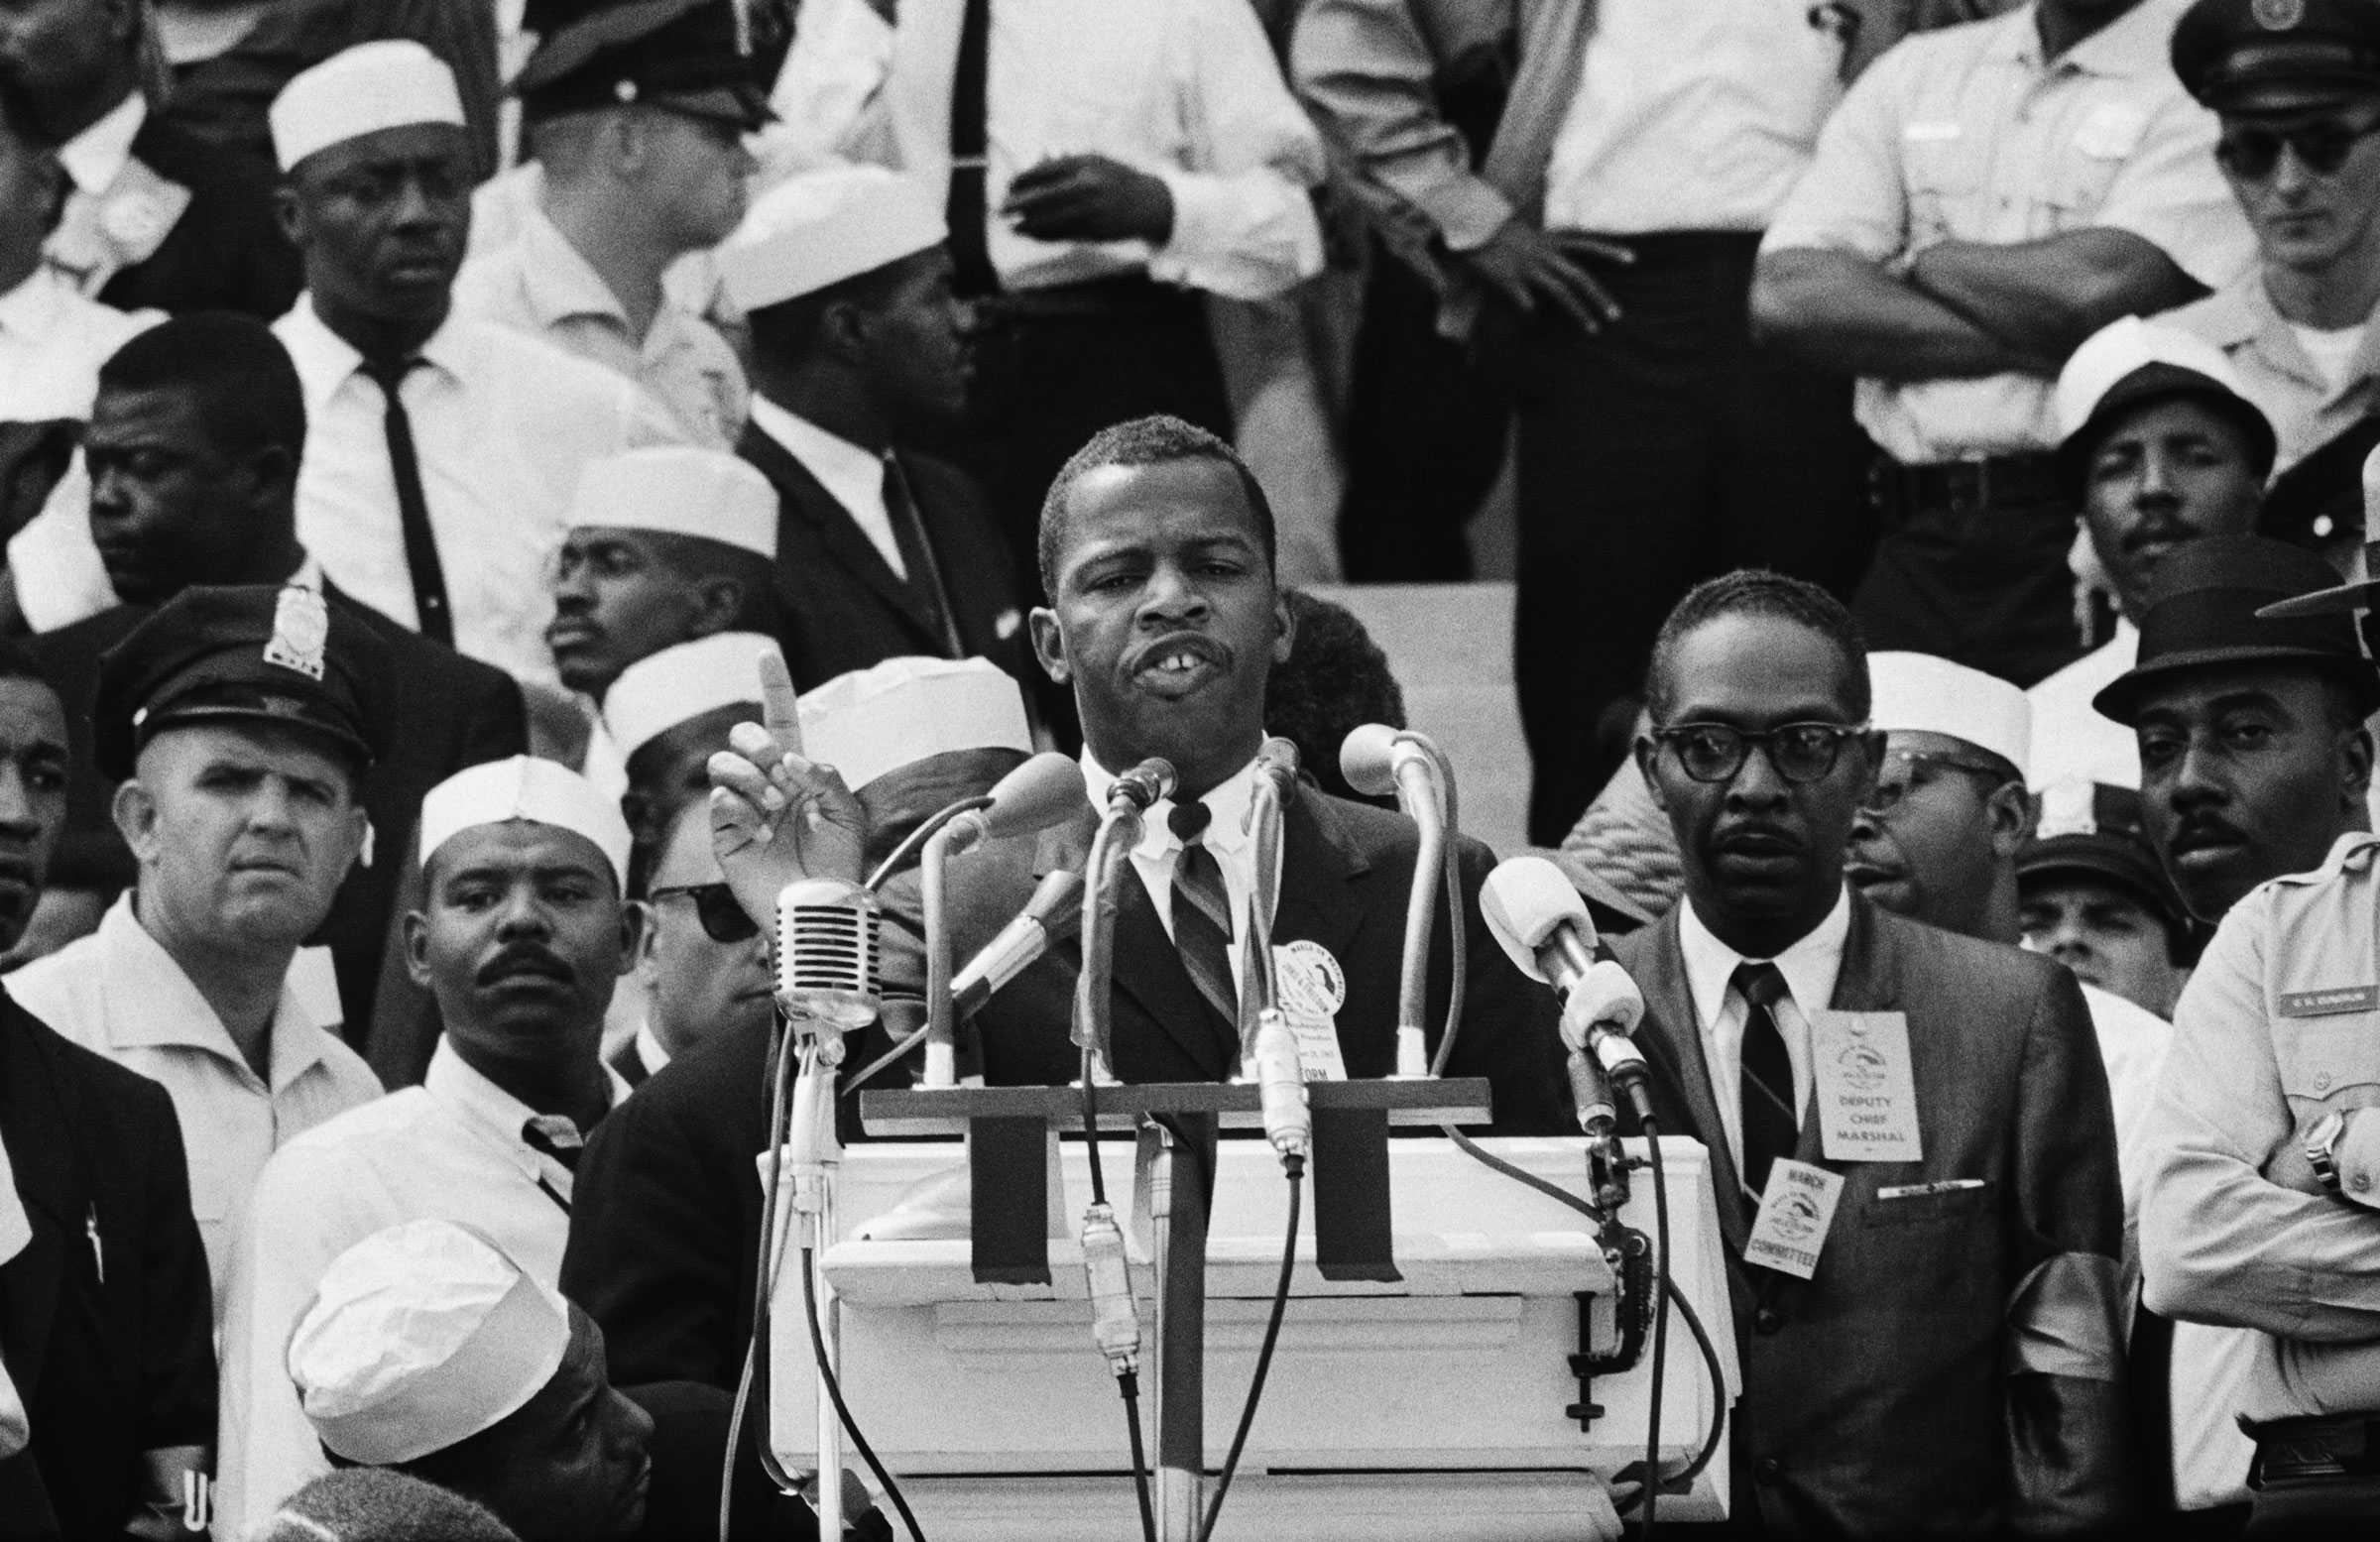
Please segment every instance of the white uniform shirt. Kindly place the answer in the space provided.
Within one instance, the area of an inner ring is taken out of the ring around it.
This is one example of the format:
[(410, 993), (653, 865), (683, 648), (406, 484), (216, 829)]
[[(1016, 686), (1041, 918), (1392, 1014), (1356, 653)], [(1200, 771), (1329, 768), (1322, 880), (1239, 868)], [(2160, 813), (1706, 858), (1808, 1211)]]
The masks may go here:
[[(1681, 951), (1715, 1099), (1738, 1172), (1742, 1163), (1740, 1087), (1742, 1043), (1748, 1008), (1741, 995), (1730, 987), (1734, 970), (1748, 959), (1709, 932), (1689, 897), (1680, 906)], [(1771, 961), (1787, 981), (1788, 995), (1776, 1002), (1771, 1014), (1786, 1045), (1793, 1074), (1795, 1106), (1807, 1120), (1814, 1083), (1809, 1012), (1831, 1008), (1851, 921), (1847, 887), (1820, 923)]]
[[(387, 1227), (416, 1219), (448, 1219), (479, 1229), (535, 1278), (554, 1287), (567, 1236), (569, 1170), (524, 1143), (521, 1130), (533, 1112), (469, 1066), (441, 1039), (420, 1087), (405, 1089), (328, 1122), (286, 1145), (264, 1166), (248, 1221), (235, 1246), (222, 1337), (216, 1538), (232, 1542), (296, 1488), (329, 1470), (286, 1368), (285, 1349), (329, 1263), (350, 1245)], [(614, 1074), (610, 1077), (614, 1107), (628, 1090)]]
[[(1985, 21), (1915, 35), (1892, 48), (1855, 82), (1821, 136), (1815, 160), (1771, 223), (1762, 249), (1829, 248), (1884, 264), (1951, 240), (2010, 245), (2093, 227), (2127, 231), (2153, 243), (2198, 283), (2219, 290), (2253, 261), (2253, 236), (2211, 158), (2216, 121), (2183, 91), (2168, 61), (2169, 36), (2187, 0), (2145, 0), (2053, 60), (2044, 60), (2034, 5)], [(1871, 439), (1903, 465), (2050, 449), (2058, 439), (2050, 379), (2012, 373), (1980, 379), (1859, 383), (1855, 413)]]
[(2132, 730), (2099, 714), (2090, 703), (2099, 691), (2136, 665), (2140, 635), (2131, 622), (2119, 618), (2110, 641), (2026, 689), (2035, 728), (2028, 783), (2036, 789), (2077, 778), (2138, 790), (2141, 780), (2136, 741)]
[(1805, 0), (1598, 0), (1578, 86), (1553, 141), (1545, 196), (1546, 228), (1622, 234), (1690, 230), (1761, 231), (1807, 166), (1827, 116), (1842, 96), (1843, 45)]
[(0, 421), (31, 421), (60, 418), (87, 419), (94, 400), (98, 368), (129, 339), (165, 318), (163, 312), (148, 309), (129, 313), (81, 297), (68, 276), (43, 265), (16, 287), (0, 297)]
[(173, 1099), (188, 1161), (191, 1201), (212, 1273), (217, 1324), (221, 1322), (233, 1243), (259, 1174), (274, 1150), (297, 1135), (384, 1094), (380, 1082), (364, 1061), (337, 1036), (338, 1017), (311, 1012), (295, 980), (285, 981), (269, 1032), (268, 1076), (259, 1078), (196, 986), (135, 916), (133, 895), (126, 893), (107, 911), (96, 931), (9, 976), (8, 995), (60, 1034), (163, 1085)]
[(2303, 333), (2282, 318), (2270, 299), (2261, 271), (2252, 271), (2220, 292), (2172, 312), (2164, 319), (2220, 347), (2241, 378), (2247, 398), (2269, 418), (2277, 438), (2275, 473), (2283, 472), (2380, 408), (2380, 328), (2365, 322), (2334, 369), (2309, 354)]
[[(1006, 287), (1030, 289), (1145, 272), (1154, 279), (1244, 299), (1266, 298), (1321, 270), (1320, 228), (1306, 192), (1326, 172), (1320, 139), (1290, 94), (1252, 8), (1243, 0), (1003, 0), (991, 8), (987, 74), (989, 254)], [(772, 96), (781, 123), (762, 135), (766, 160), (776, 173), (838, 159), (875, 162), (912, 173), (941, 194), (949, 176), (952, 90), (964, 0), (903, 0), (891, 27), (863, 0), (812, 0)], [(1164, 180), (1173, 198), (1174, 223), (1167, 243), (1042, 243), (1017, 235), (998, 213), (1016, 176), (1046, 159), (1098, 153)]]
[(754, 426), (802, 464), (845, 511), (896, 576), (908, 577), (884, 494), (886, 463), (883, 456), (831, 433), (761, 396), (753, 397), (750, 418)]
[(724, 337), (706, 321), (666, 294), (642, 341), (632, 336), (626, 311), (608, 286), (550, 219), (533, 203), (511, 243), (467, 261), (453, 288), (455, 309), (539, 337), (638, 383), (670, 415), (690, 441), (731, 450), (743, 426), (749, 394), (742, 368)]

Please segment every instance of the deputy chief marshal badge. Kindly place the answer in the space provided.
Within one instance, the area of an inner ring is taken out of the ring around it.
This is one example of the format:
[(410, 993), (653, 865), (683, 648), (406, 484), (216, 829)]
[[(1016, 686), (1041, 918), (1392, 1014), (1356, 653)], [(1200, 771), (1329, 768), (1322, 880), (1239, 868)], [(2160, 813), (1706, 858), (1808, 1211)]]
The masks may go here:
[(325, 602), (317, 590), (298, 585), (283, 588), (278, 598), (273, 634), (262, 653), (265, 661), (302, 673), (318, 682), (324, 678), (324, 653), (329, 632), (329, 619)]

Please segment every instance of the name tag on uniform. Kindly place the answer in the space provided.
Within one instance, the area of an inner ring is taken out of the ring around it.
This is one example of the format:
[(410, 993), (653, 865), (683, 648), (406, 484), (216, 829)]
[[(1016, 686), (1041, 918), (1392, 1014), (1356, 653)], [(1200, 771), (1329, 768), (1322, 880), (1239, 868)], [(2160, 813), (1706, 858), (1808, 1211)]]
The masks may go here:
[(2286, 1017), (2310, 1017), (2380, 1009), (2380, 985), (2337, 987), (2283, 994), (2279, 1000), (2280, 1013)]
[(1903, 1012), (1821, 1011), (1812, 1013), (1812, 1062), (1825, 1156), (1830, 1160), (1895, 1162), (1920, 1160), (1922, 1152), (1906, 1017)]
[(1781, 1158), (1773, 1162), (1762, 1200), (1745, 1247), (1744, 1262), (1771, 1268), (1807, 1281), (1814, 1276), (1844, 1182), (1842, 1176), (1792, 1158)]
[(1344, 969), (1324, 946), (1309, 939), (1299, 939), (1274, 947), (1277, 1002), (1295, 1036), (1302, 1074), (1307, 1081), (1342, 1081), (1348, 1079), (1343, 1054), (1336, 1033), (1336, 1014), (1347, 997)]

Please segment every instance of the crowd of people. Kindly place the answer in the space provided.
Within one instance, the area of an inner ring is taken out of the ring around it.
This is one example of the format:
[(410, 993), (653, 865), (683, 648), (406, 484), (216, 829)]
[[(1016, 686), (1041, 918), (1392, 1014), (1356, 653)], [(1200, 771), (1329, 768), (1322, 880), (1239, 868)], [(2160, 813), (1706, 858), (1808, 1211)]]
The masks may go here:
[[(1254, 934), (1329, 962), (1336, 1051), (1309, 1075), (1392, 1072), (1404, 906), (1425, 848), (1412, 821), (1342, 774), (1348, 730), (1406, 718), (1388, 656), (1318, 583), (1468, 581), (1471, 527), (1503, 502), (1517, 526), (1513, 670), (1530, 767), (1529, 841), (1555, 852), (1647, 1004), (1638, 1033), (1662, 1129), (1708, 1146), (1741, 1377), (1726, 1455), (1738, 1533), (2324, 1535), (2380, 1521), (2380, 1134), (2379, 837), (2380, 591), (2365, 528), (2380, 482), (2380, 0), (0, 0), (0, 1539), (815, 1536), (811, 1498), (773, 1480), (749, 1379), (773, 1074), (786, 1036), (769, 941), (785, 885), (892, 869), (882, 1008), (852, 1063), (912, 1079), (928, 974), (911, 834), (1048, 749), (1080, 758), (1081, 807), (955, 866), (942, 910), (963, 959), (1085, 854), (1118, 772), (1168, 760), (1115, 915), (1111, 1068), (1127, 1082), (1233, 1078)], [(1433, 1022), (1467, 979), (1451, 1073), (1488, 1080), (1497, 1135), (1576, 1130), (1555, 996), (1508, 961), (1478, 912), (1491, 852), (1465, 838), (1430, 952)], [(1061, 942), (971, 1010), (961, 1070), (996, 1086), (1071, 1082), (1080, 950)], [(1248, 824), (1270, 735), (1302, 763), (1269, 877)], [(1844, 1126), (1832, 1063), (1879, 1067), (1889, 1129)], [(1766, 1245), (1789, 1193), (1824, 1196), (1818, 1246), (1797, 1264)], [(854, 1538), (895, 1534), (864, 1483), (841, 1474)]]

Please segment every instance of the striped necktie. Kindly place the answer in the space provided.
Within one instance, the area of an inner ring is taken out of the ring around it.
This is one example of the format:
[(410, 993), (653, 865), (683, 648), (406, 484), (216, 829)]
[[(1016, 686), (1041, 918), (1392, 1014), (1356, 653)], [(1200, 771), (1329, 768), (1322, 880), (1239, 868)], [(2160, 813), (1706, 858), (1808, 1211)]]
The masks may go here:
[(1731, 978), (1731, 986), (1745, 1001), (1746, 1014), (1741, 1048), (1739, 1098), (1741, 1144), (1741, 1180), (1749, 1213), (1756, 1213), (1774, 1161), (1792, 1156), (1799, 1137), (1799, 1116), (1793, 1098), (1794, 1078), (1789, 1054), (1772, 1009), (1788, 993), (1787, 983), (1773, 962), (1739, 963)]
[(1181, 843), (1172, 878), (1172, 916), (1174, 940), (1186, 970), (1215, 1016), (1209, 1025), (1224, 1048), (1224, 1063), (1233, 1064), (1239, 1052), (1239, 996), (1228, 949), (1234, 935), (1234, 917), (1229, 893), (1217, 857), (1202, 839), (1213, 813), (1202, 800), (1174, 803), (1168, 817), (1169, 828)]

